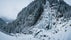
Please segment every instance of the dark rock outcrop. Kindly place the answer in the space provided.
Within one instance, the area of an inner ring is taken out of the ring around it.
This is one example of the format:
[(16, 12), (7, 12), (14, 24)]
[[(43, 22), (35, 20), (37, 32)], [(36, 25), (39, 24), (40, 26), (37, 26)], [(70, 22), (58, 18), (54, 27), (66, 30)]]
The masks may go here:
[(5, 22), (1, 17), (0, 19), (0, 26), (4, 24), (5, 24)]

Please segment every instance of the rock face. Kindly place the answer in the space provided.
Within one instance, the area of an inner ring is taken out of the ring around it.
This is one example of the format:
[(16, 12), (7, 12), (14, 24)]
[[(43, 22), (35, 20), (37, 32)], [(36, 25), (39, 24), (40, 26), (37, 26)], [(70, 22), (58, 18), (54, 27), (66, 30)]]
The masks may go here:
[[(53, 26), (52, 25), (54, 23), (54, 25), (56, 25), (56, 23), (55, 22), (52, 22), (53, 20), (56, 20), (57, 21), (59, 18), (63, 17), (63, 19), (62, 20), (66, 19), (66, 20), (70, 19), (71, 16), (71, 6), (70, 6), (64, 2), (63, 0), (60, 0), (58, 1), (58, 0), (35, 0), (26, 7), (22, 9), (22, 11), (20, 12), (19, 13), (17, 17), (17, 19), (12, 22), (4, 26), (3, 31), (7, 32), (7, 33), (26, 33), (29, 34), (29, 33), (32, 33), (32, 31), (29, 31), (35, 27), (41, 28), (41, 27), (45, 29), (52, 29)], [(41, 23), (41, 22), (43, 22)], [(36, 26), (37, 25), (37, 26)], [(43, 26), (43, 27), (42, 26)]]
[(1, 17), (0, 20), (0, 31), (3, 30), (3, 26), (7, 24), (6, 23)]
[(5, 23), (5, 21), (0, 18), (0, 25), (6, 24)]

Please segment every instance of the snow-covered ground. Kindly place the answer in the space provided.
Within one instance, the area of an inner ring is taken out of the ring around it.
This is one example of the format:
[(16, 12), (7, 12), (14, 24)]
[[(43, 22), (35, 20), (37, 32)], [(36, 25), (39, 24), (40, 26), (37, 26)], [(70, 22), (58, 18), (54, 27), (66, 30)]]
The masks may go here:
[(35, 30), (40, 31), (38, 30), (42, 30), (39, 34), (34, 37), (37, 38), (41, 40), (71, 40), (71, 25), (70, 27), (71, 23), (71, 19), (69, 22), (66, 22), (60, 25), (58, 23), (57, 28), (49, 30), (40, 29), (36, 28)]
[(0, 33), (0, 40), (40, 40), (36, 38), (32, 38), (34, 37), (31, 35), (27, 35), (21, 34), (17, 34), (13, 36), (10, 36), (5, 34), (1, 32)]
[(61, 27), (59, 31), (55, 32), (55, 30), (53, 30), (49, 31), (51, 30), (47, 31), (43, 29), (35, 29), (38, 30), (42, 30), (42, 32), (41, 32), (36, 36), (34, 38), (34, 34), (30, 35), (25, 34), (27, 35), (23, 34), (15, 34), (14, 36), (10, 36), (1, 32), (0, 33), (0, 40), (71, 40), (71, 26), (69, 26), (69, 25), (70, 21), (68, 24), (67, 23), (65, 27)]

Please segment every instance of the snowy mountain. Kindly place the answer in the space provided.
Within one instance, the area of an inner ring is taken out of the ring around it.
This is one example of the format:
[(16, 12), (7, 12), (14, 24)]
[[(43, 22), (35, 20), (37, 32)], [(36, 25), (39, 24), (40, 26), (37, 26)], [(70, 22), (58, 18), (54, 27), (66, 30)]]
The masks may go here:
[(71, 36), (68, 35), (71, 35), (71, 6), (66, 3), (62, 0), (34, 0), (34, 1), (27, 6), (28, 7), (23, 8), (21, 12), (20, 11), (17, 17), (17, 19), (10, 23), (9, 23), (1, 28), (0, 28), (2, 31), (3, 32), (9, 35), (13, 35), (14, 36), (11, 36), (15, 38), (16, 35), (16, 38), (15, 40), (71, 40), (70, 38)]

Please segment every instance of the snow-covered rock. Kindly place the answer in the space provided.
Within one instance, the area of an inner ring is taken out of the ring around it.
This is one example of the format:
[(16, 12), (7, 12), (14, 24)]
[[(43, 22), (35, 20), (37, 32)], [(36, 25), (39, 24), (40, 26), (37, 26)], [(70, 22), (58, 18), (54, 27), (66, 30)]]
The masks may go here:
[[(8, 38), (10, 34), (11, 35), (13, 35), (10, 37), (15, 37), (11, 39), (20, 40), (71, 40), (70, 38), (71, 36), (69, 36), (71, 32), (71, 6), (70, 6), (67, 4), (62, 0), (35, 0), (31, 3), (21, 11), (18, 15), (17, 19), (11, 23), (10, 23), (7, 25), (6, 25), (4, 29), (0, 29), (6, 32), (3, 32), (7, 34), (8, 34), (8, 36)], [(4, 35), (2, 32), (1, 34)]]

